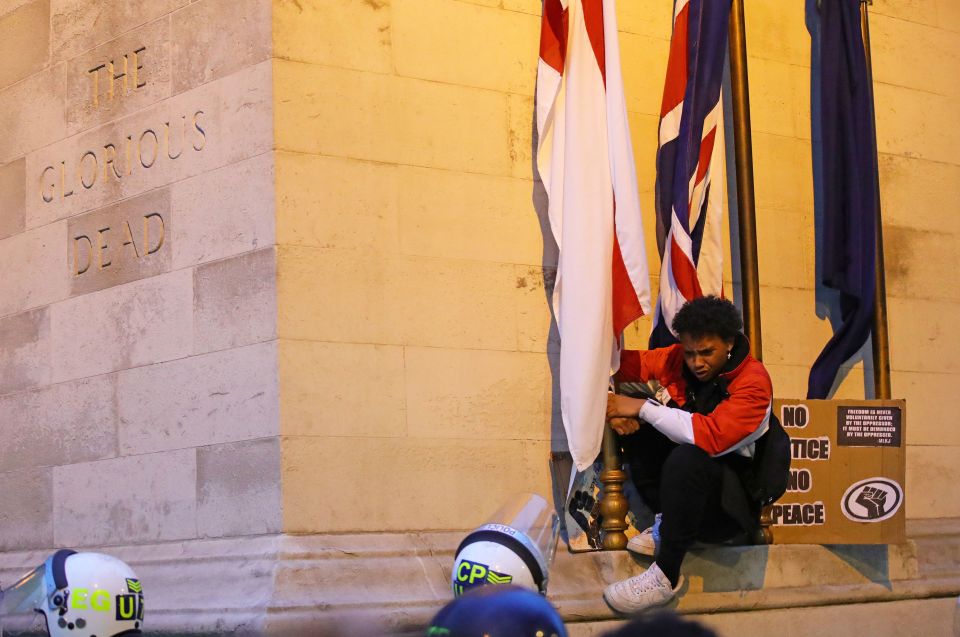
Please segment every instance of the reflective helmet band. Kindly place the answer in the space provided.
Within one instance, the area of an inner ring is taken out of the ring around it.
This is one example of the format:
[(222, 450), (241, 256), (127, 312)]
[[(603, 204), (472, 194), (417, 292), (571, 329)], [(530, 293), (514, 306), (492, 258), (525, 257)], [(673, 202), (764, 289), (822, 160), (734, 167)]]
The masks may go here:
[(543, 592), (545, 588), (545, 574), (539, 562), (527, 546), (512, 536), (496, 531), (480, 529), (471, 533), (461, 542), (454, 556), (459, 556), (466, 546), (475, 542), (485, 541), (501, 545), (508, 549), (518, 556), (529, 570), (538, 589)]

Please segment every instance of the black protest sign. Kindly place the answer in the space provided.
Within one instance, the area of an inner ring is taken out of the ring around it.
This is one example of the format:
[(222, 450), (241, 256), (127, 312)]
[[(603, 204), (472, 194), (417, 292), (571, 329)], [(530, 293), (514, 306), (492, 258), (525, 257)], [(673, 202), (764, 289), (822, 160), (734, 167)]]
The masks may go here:
[(897, 407), (840, 406), (837, 411), (837, 443), (842, 446), (875, 447), (891, 446), (900, 448), (902, 439), (901, 432), (901, 410)]

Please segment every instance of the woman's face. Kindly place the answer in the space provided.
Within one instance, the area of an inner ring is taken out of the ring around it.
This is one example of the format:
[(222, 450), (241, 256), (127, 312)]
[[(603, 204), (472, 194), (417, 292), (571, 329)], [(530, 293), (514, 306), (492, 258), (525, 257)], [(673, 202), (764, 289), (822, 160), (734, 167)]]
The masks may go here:
[(683, 350), (685, 363), (692, 373), (701, 381), (707, 381), (712, 379), (718, 374), (725, 364), (733, 347), (734, 340), (726, 341), (716, 335), (705, 335), (695, 337), (686, 333), (681, 333), (678, 337)]

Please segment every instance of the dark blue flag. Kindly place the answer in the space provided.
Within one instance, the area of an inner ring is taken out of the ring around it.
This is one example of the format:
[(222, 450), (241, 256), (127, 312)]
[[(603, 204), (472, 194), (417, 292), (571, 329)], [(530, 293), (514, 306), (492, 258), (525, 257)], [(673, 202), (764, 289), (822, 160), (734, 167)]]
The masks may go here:
[(810, 372), (807, 398), (827, 398), (841, 365), (863, 346), (871, 332), (874, 313), (877, 207), (875, 184), (877, 180), (870, 75), (867, 68), (860, 26), (860, 0), (823, 0), (820, 4), (820, 69), (813, 76), (813, 95), (819, 94), (821, 144), (813, 146), (822, 167), (819, 192), (822, 217), (821, 283), (840, 292), (841, 324), (818, 357)]

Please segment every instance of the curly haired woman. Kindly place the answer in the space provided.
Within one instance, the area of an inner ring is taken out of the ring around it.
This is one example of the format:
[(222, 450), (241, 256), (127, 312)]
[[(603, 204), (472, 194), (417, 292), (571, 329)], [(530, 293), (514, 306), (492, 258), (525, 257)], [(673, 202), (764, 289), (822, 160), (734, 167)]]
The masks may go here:
[(649, 506), (658, 513), (655, 525), (630, 540), (629, 551), (656, 556), (653, 564), (645, 573), (608, 586), (603, 597), (612, 608), (623, 613), (634, 613), (669, 602), (681, 588), (680, 563), (695, 540), (723, 541), (756, 532), (760, 506), (747, 493), (755, 442), (766, 433), (771, 422), (772, 384), (766, 368), (749, 354), (749, 344), (742, 332), (742, 319), (736, 307), (729, 301), (715, 297), (703, 297), (686, 303), (675, 315), (672, 326), (680, 342), (669, 347), (645, 351), (624, 350), (617, 378), (618, 382), (659, 381), (658, 401), (610, 393), (606, 415), (618, 435), (636, 487)]

